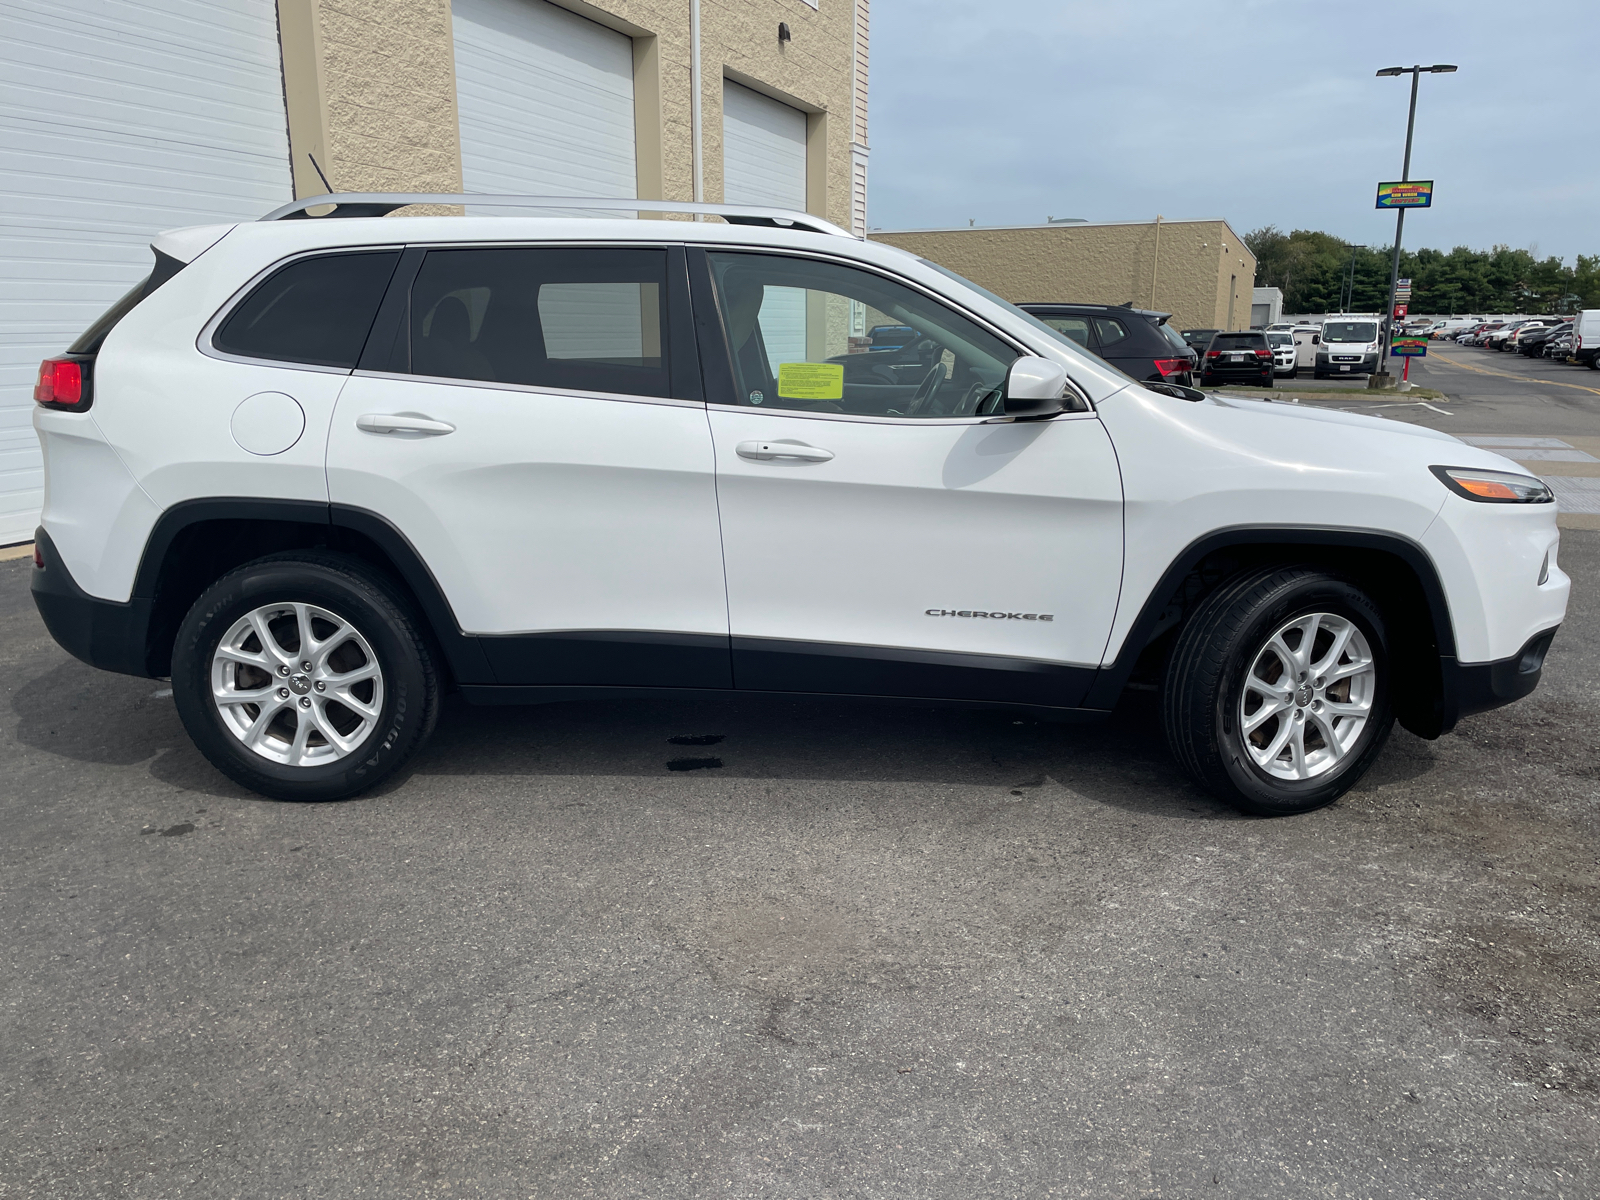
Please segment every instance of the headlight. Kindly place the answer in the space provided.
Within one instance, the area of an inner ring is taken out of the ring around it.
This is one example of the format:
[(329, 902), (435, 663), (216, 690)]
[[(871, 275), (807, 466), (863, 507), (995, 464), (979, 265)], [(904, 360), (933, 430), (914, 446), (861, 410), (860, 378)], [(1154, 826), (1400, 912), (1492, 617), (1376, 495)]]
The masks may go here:
[(1541, 480), (1532, 476), (1467, 468), (1432, 466), (1431, 470), (1448, 489), (1467, 499), (1480, 502), (1529, 504), (1552, 503), (1555, 498), (1550, 488)]

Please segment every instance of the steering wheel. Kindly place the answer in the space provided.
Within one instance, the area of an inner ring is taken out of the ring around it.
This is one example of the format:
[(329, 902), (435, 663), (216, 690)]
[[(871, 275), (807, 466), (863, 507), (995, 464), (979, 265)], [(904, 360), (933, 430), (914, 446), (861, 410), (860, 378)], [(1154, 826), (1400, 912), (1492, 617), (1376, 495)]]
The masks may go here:
[(940, 384), (945, 381), (945, 367), (942, 361), (937, 360), (920, 382), (912, 398), (903, 415), (908, 416), (919, 416), (928, 405), (936, 393)]

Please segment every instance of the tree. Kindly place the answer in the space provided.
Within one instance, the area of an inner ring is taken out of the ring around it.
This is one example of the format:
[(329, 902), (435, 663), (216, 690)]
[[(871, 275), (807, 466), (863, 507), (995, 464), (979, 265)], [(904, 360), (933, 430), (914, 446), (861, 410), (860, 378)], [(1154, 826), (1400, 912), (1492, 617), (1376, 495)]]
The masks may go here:
[[(1579, 256), (1572, 268), (1556, 257), (1537, 258), (1531, 250), (1515, 250), (1501, 243), (1486, 251), (1457, 246), (1447, 253), (1427, 248), (1402, 252), (1399, 276), (1412, 279), (1412, 308), (1419, 311), (1454, 313), (1512, 311), (1533, 313), (1564, 312), (1579, 307), (1600, 307), (1600, 256)], [(1257, 259), (1257, 285), (1281, 287), (1287, 312), (1383, 311), (1388, 295), (1393, 250), (1383, 247), (1355, 246), (1324, 232), (1295, 230), (1287, 234), (1271, 225), (1247, 233), (1243, 239)]]

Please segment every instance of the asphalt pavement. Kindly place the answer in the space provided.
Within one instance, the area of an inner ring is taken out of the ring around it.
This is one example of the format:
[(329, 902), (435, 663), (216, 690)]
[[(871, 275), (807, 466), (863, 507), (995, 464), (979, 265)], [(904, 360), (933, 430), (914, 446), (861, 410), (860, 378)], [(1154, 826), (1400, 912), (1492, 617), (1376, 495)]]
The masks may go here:
[(1108, 725), (1064, 728), (1006, 714), (816, 701), (626, 701), (487, 711), (451, 703), (415, 769), (376, 794), (333, 805), (276, 804), (238, 790), (208, 766), (183, 735), (165, 683), (93, 672), (51, 643), (27, 598), (27, 561), (0, 562), (0, 747), (6, 766), (0, 846), (0, 1197), (907, 1197), (1571, 1197), (1600, 1195), (1600, 1012), (1595, 728), (1600, 727), (1600, 533), (1570, 531), (1560, 554), (1577, 587), (1538, 693), (1430, 743), (1397, 731), (1368, 779), (1333, 808), (1277, 821), (1241, 818), (1186, 782), (1163, 749), (1153, 697), (1134, 692)]

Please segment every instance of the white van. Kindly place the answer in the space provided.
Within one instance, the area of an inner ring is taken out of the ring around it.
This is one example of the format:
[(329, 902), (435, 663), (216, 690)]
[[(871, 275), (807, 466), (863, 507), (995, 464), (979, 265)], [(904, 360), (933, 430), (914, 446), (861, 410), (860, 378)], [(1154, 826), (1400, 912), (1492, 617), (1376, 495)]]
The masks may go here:
[(1596, 356), (1600, 348), (1600, 309), (1580, 310), (1574, 318), (1574, 327), (1573, 356), (1575, 360), (1586, 365), (1591, 369), (1600, 370), (1600, 359)]
[(1370, 374), (1377, 370), (1381, 352), (1382, 321), (1377, 314), (1334, 314), (1325, 319), (1319, 336), (1312, 340), (1318, 345), (1313, 374), (1317, 380), (1339, 375)]

